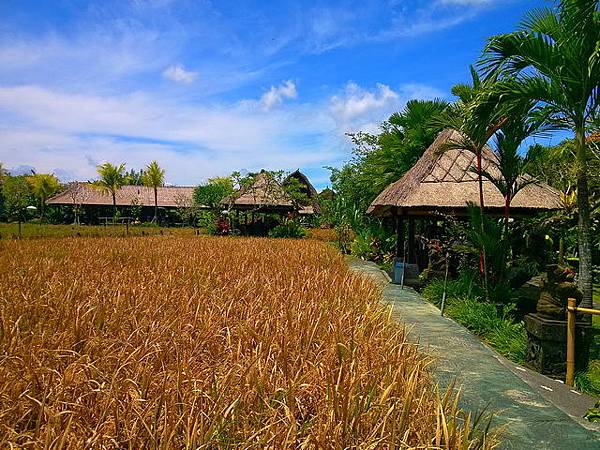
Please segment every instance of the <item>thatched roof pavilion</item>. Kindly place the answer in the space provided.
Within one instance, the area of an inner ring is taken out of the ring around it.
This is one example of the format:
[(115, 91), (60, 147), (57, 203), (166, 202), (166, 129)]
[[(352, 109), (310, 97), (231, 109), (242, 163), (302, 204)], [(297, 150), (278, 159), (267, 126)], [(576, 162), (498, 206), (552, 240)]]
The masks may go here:
[(298, 212), (302, 215), (308, 215), (316, 213), (320, 211), (317, 201), (317, 192), (306, 176), (297, 170), (291, 174), (284, 180), (282, 184), (266, 171), (262, 170), (256, 177), (253, 183), (249, 187), (240, 189), (231, 199), (231, 208), (240, 211), (252, 211), (264, 213), (282, 213), (295, 211), (296, 207), (292, 200), (285, 190), (284, 185), (292, 179), (296, 179), (300, 184), (302, 190), (310, 200), (310, 204), (302, 206)]
[[(367, 213), (382, 217), (389, 216), (430, 216), (444, 213), (458, 216), (467, 215), (467, 203), (479, 204), (479, 193), (477, 175), (472, 169), (475, 164), (475, 155), (467, 150), (453, 149), (444, 151), (443, 147), (446, 142), (460, 142), (460, 135), (456, 130), (446, 129), (439, 134), (436, 139), (419, 160), (402, 178), (389, 186), (371, 203)], [(512, 215), (524, 215), (561, 208), (560, 193), (544, 183), (535, 183), (527, 186), (516, 195), (511, 204)], [(483, 180), (484, 200), (486, 209), (493, 213), (501, 214), (505, 199), (491, 182)], [(487, 145), (482, 151), (482, 168), (492, 173), (498, 172), (493, 163), (496, 159), (492, 150)]]
[[(460, 132), (447, 128), (439, 134), (433, 143), (411, 169), (399, 180), (387, 187), (371, 204), (367, 212), (376, 216), (395, 218), (398, 238), (396, 252), (398, 256), (403, 255), (406, 242), (408, 263), (418, 263), (422, 268), (427, 255), (420, 254), (415, 243), (415, 219), (437, 219), (442, 215), (464, 217), (468, 215), (468, 203), (479, 204), (478, 176), (472, 169), (476, 162), (476, 156), (469, 151), (460, 149), (449, 149), (445, 151), (444, 146), (449, 142), (461, 142)], [(511, 204), (511, 215), (516, 216), (526, 216), (542, 211), (556, 210), (562, 207), (559, 192), (542, 182), (528, 185), (516, 195)], [(491, 214), (502, 215), (504, 206), (504, 197), (490, 181), (484, 180), (483, 184), (485, 209)], [(491, 148), (486, 145), (482, 152), (482, 168), (492, 174), (499, 172), (495, 165), (496, 157)], [(404, 218), (408, 218), (408, 240), (404, 239)]]
[[(91, 183), (72, 183), (67, 189), (54, 196), (47, 200), (47, 204), (52, 205), (109, 206), (113, 205), (112, 196), (108, 193), (102, 191)], [(133, 185), (125, 185), (116, 192), (116, 202), (117, 206), (131, 206), (135, 204), (146, 206), (155, 206), (154, 189), (149, 187)], [(157, 198), (159, 207), (171, 208), (191, 206), (194, 187), (172, 186), (157, 187)]]

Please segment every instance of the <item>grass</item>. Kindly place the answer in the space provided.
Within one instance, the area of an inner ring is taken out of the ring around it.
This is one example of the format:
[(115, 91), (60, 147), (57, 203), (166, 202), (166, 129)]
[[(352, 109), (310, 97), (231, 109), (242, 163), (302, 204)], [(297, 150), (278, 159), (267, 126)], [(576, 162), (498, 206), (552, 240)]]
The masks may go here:
[[(444, 314), (452, 318), (480, 337), (498, 352), (514, 362), (522, 364), (525, 360), (527, 345), (527, 336), (523, 324), (512, 320), (509, 308), (505, 308), (504, 313), (499, 316), (495, 305), (481, 301), (478, 295), (480, 289), (474, 282), (473, 278), (464, 273), (458, 280), (449, 280), (447, 288), (447, 301)], [(439, 306), (441, 303), (444, 284), (442, 280), (433, 280), (422, 292), (423, 297)]]
[[(598, 397), (600, 397), (600, 316), (594, 315), (592, 318), (592, 323), (595, 334), (594, 339), (590, 348), (590, 361), (588, 369), (584, 372), (576, 373), (575, 383), (577, 388), (591, 395)], [(600, 304), (600, 284), (596, 284), (594, 287), (594, 295), (593, 299), (596, 304)]]
[[(480, 337), (499, 353), (516, 363), (521, 364), (525, 362), (527, 346), (527, 335), (522, 322), (513, 321), (508, 310), (502, 315), (498, 314), (494, 305), (480, 301), (481, 292), (471, 276), (467, 273), (461, 275), (458, 280), (448, 280), (447, 291), (447, 305), (444, 313), (455, 320)], [(590, 360), (588, 369), (584, 372), (577, 373), (575, 379), (575, 385), (580, 391), (593, 396), (600, 397), (600, 316), (593, 316), (593, 326), (595, 330), (595, 338), (590, 349)], [(424, 298), (440, 306), (444, 287), (443, 280), (433, 280), (422, 292)], [(600, 302), (600, 286), (596, 285), (594, 291), (594, 302)]]
[[(124, 237), (127, 231), (125, 225), (106, 226), (100, 225), (60, 225), (46, 224), (24, 223), (22, 226), (22, 238), (54, 238), (77, 237)], [(155, 226), (135, 226), (129, 226), (129, 236), (173, 235), (183, 236), (188, 235), (194, 235), (197, 230), (190, 227), (180, 228), (167, 228)], [(18, 223), (2, 223), (0, 226), (0, 239), (13, 239), (18, 238)]]
[(449, 390), (439, 395), (427, 369), (430, 363), (406, 338), (403, 330), (379, 303), (380, 292), (371, 280), (350, 273), (341, 255), (328, 244), (312, 240), (170, 237), (2, 240), (0, 244), (0, 448), (183, 448), (492, 448), (497, 439), (479, 417), (472, 417), (457, 408), (458, 398)]

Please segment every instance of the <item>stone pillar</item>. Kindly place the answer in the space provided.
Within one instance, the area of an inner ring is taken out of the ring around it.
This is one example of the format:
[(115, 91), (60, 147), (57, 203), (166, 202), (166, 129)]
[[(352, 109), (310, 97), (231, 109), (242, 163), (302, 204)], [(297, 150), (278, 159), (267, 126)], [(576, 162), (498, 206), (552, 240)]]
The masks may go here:
[[(525, 315), (524, 322), (528, 337), (528, 345), (526, 357), (526, 365), (540, 373), (556, 377), (564, 378), (566, 370), (567, 334), (567, 320), (554, 320), (546, 318), (535, 313)], [(576, 371), (581, 371), (587, 368), (590, 346), (593, 339), (593, 329), (587, 322), (577, 321), (576, 326), (576, 342), (575, 361)]]

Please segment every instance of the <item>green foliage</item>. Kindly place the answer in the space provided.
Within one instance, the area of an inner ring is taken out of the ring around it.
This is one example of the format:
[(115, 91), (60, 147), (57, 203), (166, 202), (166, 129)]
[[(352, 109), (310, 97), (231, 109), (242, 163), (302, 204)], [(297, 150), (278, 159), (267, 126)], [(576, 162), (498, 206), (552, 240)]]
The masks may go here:
[(145, 171), (141, 170), (136, 171), (135, 169), (130, 169), (129, 171), (125, 172), (124, 176), (126, 180), (126, 184), (140, 186), (145, 185), (144, 182), (143, 175), (144, 177), (144, 172)]
[(218, 210), (226, 198), (230, 196), (234, 193), (234, 187), (232, 177), (218, 177), (209, 179), (207, 183), (200, 185), (195, 188), (193, 195), (194, 202), (198, 205), (206, 206), (214, 210)]
[(440, 100), (427, 101), (413, 100), (408, 102), (403, 111), (394, 114), (381, 126), (379, 135), (362, 132), (350, 135), (354, 147), (352, 160), (340, 169), (330, 168), (332, 185), (337, 197), (343, 198), (343, 206), (349, 211), (344, 215), (349, 218), (358, 211), (362, 218), (351, 225), (354, 231), (360, 231), (360, 227), (369, 219), (365, 214), (368, 207), (373, 200), (386, 186), (402, 177), (416, 162), (435, 138), (441, 127), (435, 123), (437, 118), (447, 106), (447, 102)]
[(497, 219), (484, 214), (483, 216), (479, 207), (471, 204), (468, 208), (470, 223), (468, 230), (468, 236), (472, 243), (479, 249), (483, 249), (486, 253), (487, 267), (490, 285), (491, 288), (502, 283), (505, 279), (508, 246), (506, 241), (503, 237), (502, 226)]
[(114, 209), (116, 214), (116, 193), (127, 181), (125, 174), (125, 164), (121, 164), (117, 166), (107, 162), (98, 166), (97, 167), (97, 172), (100, 178), (96, 181), (95, 185), (102, 191), (108, 193), (112, 196)]
[(274, 227), (269, 233), (269, 237), (282, 238), (302, 238), (306, 236), (308, 231), (303, 227), (295, 220), (288, 219), (282, 223)]
[(4, 176), (2, 184), (2, 192), (4, 199), (4, 206), (6, 215), (11, 219), (22, 221), (26, 219), (26, 207), (30, 204), (32, 195), (28, 181), (26, 176)]
[(45, 214), (46, 200), (56, 193), (61, 187), (59, 180), (53, 174), (35, 174), (27, 177), (27, 179), (31, 187), (31, 191), (38, 201), (40, 209), (40, 217), (43, 221)]
[(387, 256), (391, 254), (394, 249), (396, 238), (395, 234), (391, 231), (381, 227), (372, 226), (360, 231), (356, 236), (354, 241), (351, 245), (351, 254), (362, 259), (378, 262), (383, 262)]
[[(447, 298), (471, 297), (480, 298), (483, 296), (483, 291), (478, 283), (478, 274), (472, 271), (465, 270), (460, 272), (457, 279), (449, 279), (447, 282)], [(444, 288), (444, 279), (434, 279), (424, 288), (421, 294), (424, 298), (440, 307)]]
[(165, 170), (160, 167), (156, 161), (152, 161), (145, 169), (142, 173), (141, 178), (143, 185), (148, 187), (155, 188), (159, 187), (164, 186), (165, 182)]
[(589, 409), (584, 417), (591, 422), (600, 422), (600, 401), (597, 401), (594, 407)]
[(504, 77), (500, 87), (501, 95), (504, 100), (535, 100), (547, 118), (557, 129), (570, 129), (575, 137), (575, 159), (578, 190), (577, 198), (579, 221), (578, 235), (579, 257), (579, 285), (584, 295), (583, 306), (591, 306), (592, 288), (592, 235), (590, 211), (592, 204), (589, 197), (588, 175), (591, 168), (589, 163), (592, 146), (586, 141), (586, 133), (597, 130), (600, 111), (598, 96), (600, 73), (600, 21), (599, 0), (562, 0), (553, 8), (531, 11), (516, 32), (495, 36), (489, 39), (481, 63), (486, 73)]
[[(471, 331), (479, 336), (500, 353), (515, 362), (523, 363), (526, 355), (527, 337), (522, 323), (514, 321), (512, 317), (514, 306), (510, 304), (503, 307), (500, 315), (495, 304), (482, 301), (483, 291), (477, 282), (477, 274), (468, 271), (461, 273), (457, 280), (448, 280), (445, 314), (464, 326)], [(424, 298), (439, 306), (441, 302), (444, 288), (444, 280), (438, 279), (428, 284), (422, 292)]]

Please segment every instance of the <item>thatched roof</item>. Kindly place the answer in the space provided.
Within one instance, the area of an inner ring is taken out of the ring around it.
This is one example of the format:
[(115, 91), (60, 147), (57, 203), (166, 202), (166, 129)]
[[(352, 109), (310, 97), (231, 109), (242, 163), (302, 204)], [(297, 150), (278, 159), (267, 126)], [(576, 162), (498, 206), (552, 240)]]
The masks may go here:
[(311, 183), (306, 175), (301, 172), (297, 169), (286, 178), (286, 182), (292, 178), (297, 180), (301, 183), (303, 187), (303, 191), (309, 200), (310, 204), (303, 206), (299, 212), (301, 214), (309, 214), (320, 213), (321, 211), (318, 199), (318, 192)]
[[(249, 187), (241, 189), (235, 194), (231, 200), (233, 209), (248, 210), (275, 211), (293, 211), (295, 207), (290, 197), (285, 191), (284, 187), (271, 175), (263, 169), (256, 177), (253, 183)], [(320, 211), (316, 200), (317, 192), (310, 182), (307, 177), (297, 169), (284, 180), (283, 185), (292, 178), (297, 179), (306, 189), (306, 193), (312, 204), (301, 207), (299, 214), (313, 214)]]
[[(438, 211), (465, 215), (467, 203), (479, 204), (479, 192), (476, 174), (471, 169), (476, 163), (474, 154), (466, 150), (452, 149), (443, 152), (443, 144), (449, 142), (460, 142), (461, 135), (455, 130), (448, 129), (441, 132), (419, 160), (402, 178), (389, 186), (371, 203), (368, 213), (380, 216), (397, 214), (416, 215), (432, 214)], [(527, 186), (517, 194), (511, 204), (511, 210), (516, 214), (526, 214), (541, 210), (561, 209), (560, 193), (544, 183), (536, 183)], [(484, 205), (491, 210), (502, 210), (504, 203), (503, 197), (491, 182), (484, 180)], [(490, 147), (486, 146), (482, 153), (482, 168), (492, 173), (497, 170), (492, 163), (496, 158)]]
[[(48, 200), (46, 204), (61, 205), (77, 205), (112, 206), (112, 196), (108, 193), (102, 191), (90, 183), (72, 183), (66, 190), (56, 195)], [(155, 202), (153, 188), (143, 186), (127, 185), (120, 188), (116, 194), (116, 200), (117, 206), (130, 206), (134, 204), (146, 206), (154, 206)], [(192, 205), (193, 187), (171, 186), (166, 186), (157, 188), (157, 198), (159, 207), (183, 207)]]

